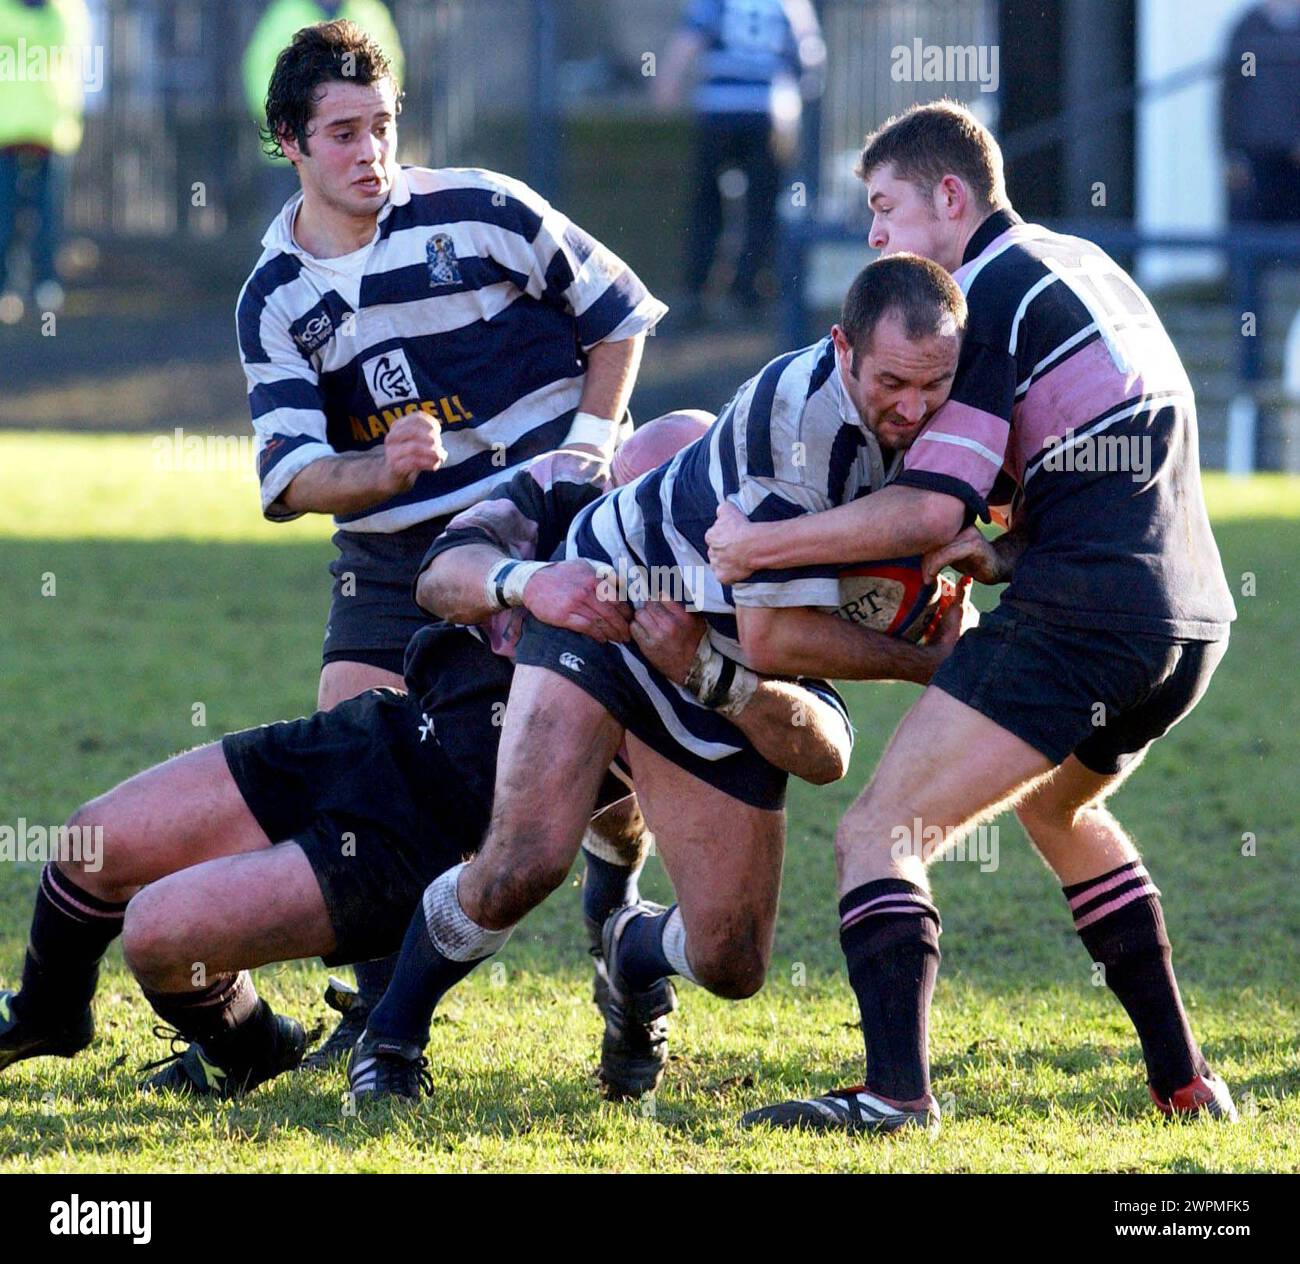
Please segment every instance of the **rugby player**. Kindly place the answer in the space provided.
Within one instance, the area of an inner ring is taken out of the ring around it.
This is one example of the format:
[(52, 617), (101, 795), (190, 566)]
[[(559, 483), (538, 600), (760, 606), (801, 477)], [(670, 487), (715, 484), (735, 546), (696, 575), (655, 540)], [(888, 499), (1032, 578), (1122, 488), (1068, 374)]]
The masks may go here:
[[(951, 271), (967, 296), (971, 318), (951, 399), (913, 439), (896, 479), (879, 495), (774, 528), (725, 505), (708, 537), (710, 561), (723, 580), (858, 557), (928, 552), (932, 569), (950, 563), (988, 584), (1010, 581), (995, 612), (960, 643), (898, 728), (867, 788), (845, 816), (837, 835), (842, 945), (864, 1025), (867, 1076), (861, 1086), (756, 1110), (744, 1122), (879, 1133), (914, 1124), (937, 1131), (938, 1114), (929, 1080), (927, 1029), (939, 958), (939, 915), (927, 885), (926, 866), (943, 848), (917, 845), (895, 855), (895, 829), (920, 822), (927, 841), (940, 829), (950, 845), (975, 823), (1013, 805), (1032, 841), (1060, 879), (1080, 937), (1133, 1022), (1142, 1045), (1151, 1097), (1162, 1112), (1237, 1118), (1228, 1088), (1211, 1071), (1192, 1034), (1174, 975), (1158, 888), (1106, 802), (1157, 739), (1195, 707), (1225, 651), (1235, 610), (1203, 503), (1193, 391), (1175, 350), (1145, 295), (1096, 245), (1020, 221), (1007, 198), (998, 143), (965, 108), (944, 101), (918, 107), (892, 120), (868, 140), (859, 167), (873, 214), (869, 243), (887, 256), (908, 250)], [(971, 524), (1010, 499), (1011, 530), (990, 544)]]
[[(473, 635), (445, 624), (425, 626), (411, 642), (402, 692), (377, 688), (308, 719), (250, 729), (152, 768), (77, 811), (73, 822), (105, 831), (102, 856), (46, 866), (38, 892), (20, 993), (0, 992), (0, 1067), (31, 1056), (74, 1054), (90, 1042), (98, 961), (120, 931), (126, 958), (158, 1014), (177, 1029), (172, 1055), (147, 1085), (199, 1094), (238, 1095), (297, 1063), (305, 1045), (302, 1028), (261, 1002), (246, 970), (268, 962), (320, 954), (334, 964), (393, 952), (427, 883), (478, 845), (488, 822), (497, 741), (510, 678), (511, 622), (525, 610), (599, 635), (629, 636), (627, 611), (596, 597), (596, 573), (581, 562), (530, 570), (518, 602)], [(557, 546), (577, 509), (608, 489), (610, 467), (582, 453), (558, 452), (533, 461), (491, 500), (453, 521), (447, 536), (463, 541), (471, 565), (480, 540), (508, 538), (514, 558)], [(749, 712), (749, 732), (775, 762), (817, 782), (844, 775), (852, 737), (842, 705), (830, 689), (763, 684)], [(653, 467), (702, 432), (707, 422), (697, 415), (676, 414), (648, 424), (616, 452), (613, 478), (626, 479)], [(606, 853), (634, 872), (643, 835), (626, 779), (611, 774), (601, 787), (597, 828), (612, 813), (614, 827), (598, 829)], [(667, 668), (694, 655), (701, 629), (678, 619), (660, 621), (644, 644), (651, 660)], [(659, 1053), (635, 1048), (598, 992), (606, 1022), (606, 1060), (631, 1066)], [(584, 914), (597, 928), (627, 893), (584, 889)], [(803, 724), (794, 723), (793, 699), (802, 703)], [(489, 566), (473, 580), (481, 595)]]
[[(609, 761), (625, 748), (640, 804), (679, 901), (666, 911), (631, 902), (605, 921), (603, 958), (615, 1004), (649, 1030), (676, 1005), (670, 975), (679, 974), (726, 998), (751, 997), (762, 984), (770, 957), (783, 853), (785, 773), (769, 762), (744, 730), (758, 673), (782, 676), (928, 681), (960, 632), (962, 607), (953, 605), (932, 645), (912, 645), (839, 618), (839, 568), (765, 572), (725, 590), (704, 563), (704, 537), (722, 497), (734, 497), (760, 519), (783, 522), (878, 491), (884, 485), (893, 442), (948, 398), (966, 314), (960, 291), (942, 267), (904, 256), (870, 265), (853, 283), (833, 336), (775, 360), (743, 386), (708, 433), (667, 464), (581, 511), (557, 557), (600, 565), (635, 602), (638, 577), (656, 574), (679, 586), (683, 604), (702, 614), (708, 628), (693, 662), (677, 673), (663, 671), (646, 656), (641, 638), (604, 640), (532, 619), (524, 621), (502, 738), (490, 830), (479, 855), (434, 880), (411, 927), (396, 974), (352, 1056), (351, 1083), (357, 1096), (383, 1091), (386, 1078), (409, 1084), (433, 1010), (447, 990), (505, 943), (514, 925), (565, 879)], [(860, 377), (845, 373), (850, 360), (865, 366)]]
[[(248, 384), (263, 512), (274, 523), (312, 512), (334, 515), (333, 595), (325, 633), (317, 706), (324, 710), (370, 687), (402, 688), (403, 653), (424, 619), (410, 598), (411, 576), (450, 516), (479, 500), (533, 457), (567, 445), (608, 457), (632, 392), (646, 335), (667, 310), (621, 260), (519, 181), (487, 171), (397, 165), (398, 82), (379, 44), (349, 20), (306, 26), (279, 55), (267, 89), (264, 138), (268, 152), (291, 161), (302, 183), (262, 239), (264, 250), (238, 299), (238, 344)], [(376, 999), (387, 974), (359, 973), (364, 1001)], [(356, 1038), (346, 1025), (329, 1052)]]

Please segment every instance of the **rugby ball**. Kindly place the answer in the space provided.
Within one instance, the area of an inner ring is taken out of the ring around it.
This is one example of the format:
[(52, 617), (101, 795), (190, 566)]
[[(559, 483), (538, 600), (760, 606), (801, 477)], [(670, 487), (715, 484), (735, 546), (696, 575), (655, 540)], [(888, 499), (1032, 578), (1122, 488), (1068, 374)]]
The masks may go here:
[(921, 571), (921, 558), (855, 564), (840, 571), (838, 616), (860, 626), (917, 643), (922, 642), (937, 623), (955, 595), (956, 587), (946, 576), (940, 576), (937, 582), (925, 583)]

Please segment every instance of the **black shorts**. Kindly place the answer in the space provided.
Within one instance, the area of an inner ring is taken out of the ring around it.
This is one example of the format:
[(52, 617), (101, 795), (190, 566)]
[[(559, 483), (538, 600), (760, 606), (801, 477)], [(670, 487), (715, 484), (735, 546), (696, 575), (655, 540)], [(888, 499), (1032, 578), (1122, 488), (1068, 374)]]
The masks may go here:
[(332, 540), (340, 552), (329, 568), (334, 580), (330, 610), (323, 644), (323, 663), (354, 660), (401, 675), (405, 650), (412, 637), (429, 619), (413, 601), (412, 584), (428, 549), (450, 520), (441, 517), (391, 534), (337, 531)]
[[(328, 965), (369, 960), (396, 952), (427, 884), (481, 846), (489, 821), (499, 742), (513, 668), (463, 629), (441, 624), (428, 626), (420, 635), (419, 673), (409, 693), (377, 688), (308, 718), (272, 724), (228, 735), (222, 742), (229, 768), (250, 810), (273, 843), (294, 841), (302, 847), (320, 886), (337, 940)], [(628, 795), (627, 782), (611, 774), (601, 789), (598, 808)]]
[[(335, 949), (325, 960), (330, 964), (357, 962), (387, 955), (399, 947), (413, 911), (428, 883), (480, 845), (487, 823), (486, 811), (474, 799), (456, 794), (457, 772), (439, 747), (419, 705), (406, 694), (378, 688), (307, 718), (267, 725), (225, 736), (222, 745), (230, 770), (250, 810), (273, 843), (296, 842), (303, 850), (320, 886), (335, 933)], [(495, 764), (495, 743), (481, 757)]]
[(584, 635), (544, 624), (528, 616), (516, 652), (517, 664), (544, 667), (572, 682), (600, 703), (627, 731), (681, 769), (733, 797), (760, 809), (775, 810), (784, 805), (787, 774), (765, 761), (739, 729), (717, 713), (704, 708), (656, 671), (632, 644), (601, 644)]
[(931, 683), (1019, 737), (1057, 765), (1073, 753), (1086, 768), (1104, 776), (1119, 773), (1196, 706), (1228, 646), (1227, 638), (1212, 642), (1180, 641), (1052, 624), (1003, 603), (964, 634)]

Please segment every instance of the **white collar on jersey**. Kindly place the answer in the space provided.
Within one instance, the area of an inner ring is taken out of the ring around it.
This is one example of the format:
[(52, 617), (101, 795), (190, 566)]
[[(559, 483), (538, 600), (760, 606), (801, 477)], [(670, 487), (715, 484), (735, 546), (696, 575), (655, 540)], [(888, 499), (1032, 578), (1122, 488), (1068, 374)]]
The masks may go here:
[[(284, 205), (267, 230), (261, 242), (264, 248), (295, 255), (305, 260), (315, 263), (330, 262), (317, 260), (302, 248), (293, 237), (293, 225), (298, 209), (302, 201), (302, 194), (300, 189)], [(411, 191), (405, 167), (399, 166), (395, 174), (389, 198), (378, 213), (376, 220), (377, 226), (385, 220), (394, 206), (402, 206), (410, 201)]]

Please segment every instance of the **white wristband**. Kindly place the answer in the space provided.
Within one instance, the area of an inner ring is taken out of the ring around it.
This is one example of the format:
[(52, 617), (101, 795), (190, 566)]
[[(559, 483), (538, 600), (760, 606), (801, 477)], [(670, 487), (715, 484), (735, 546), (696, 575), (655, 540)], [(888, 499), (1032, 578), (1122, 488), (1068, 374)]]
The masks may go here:
[(484, 592), (487, 602), (494, 611), (523, 605), (523, 591), (528, 581), (537, 571), (545, 568), (549, 563), (505, 558), (491, 567), (484, 580)]
[(617, 441), (618, 423), (584, 412), (579, 412), (575, 416), (563, 446), (583, 445), (598, 448), (607, 460), (612, 457)]
[(714, 647), (707, 634), (702, 637), (686, 679), (684, 687), (704, 705), (731, 719), (737, 718), (749, 703), (760, 685), (760, 677), (754, 672), (729, 659)]

